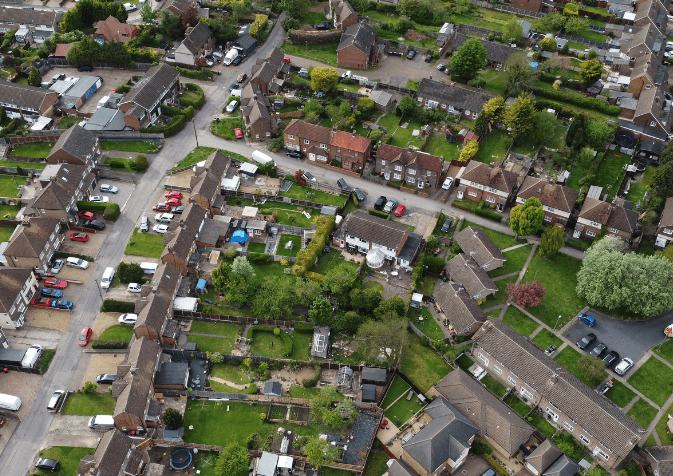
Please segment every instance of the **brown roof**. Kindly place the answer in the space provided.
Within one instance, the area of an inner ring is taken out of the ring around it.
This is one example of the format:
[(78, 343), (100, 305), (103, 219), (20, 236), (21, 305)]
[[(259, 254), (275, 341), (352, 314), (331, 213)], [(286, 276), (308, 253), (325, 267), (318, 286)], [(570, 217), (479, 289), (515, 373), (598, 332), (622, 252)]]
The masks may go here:
[(526, 462), (535, 468), (538, 472), (538, 474), (542, 473), (555, 461), (564, 453), (559, 449), (549, 440), (545, 440), (526, 458)]
[(361, 210), (356, 210), (348, 216), (344, 225), (344, 230), (346, 234), (351, 236), (396, 250), (400, 250), (404, 244), (409, 233), (409, 227), (405, 225), (371, 215)]
[(666, 200), (664, 208), (661, 215), (658, 227), (661, 228), (667, 227), (665, 228), (673, 229), (673, 197), (670, 197)]
[(151, 294), (148, 303), (138, 315), (135, 327), (147, 326), (153, 329), (158, 333), (161, 333), (166, 320), (170, 317), (170, 313), (172, 304), (172, 300), (170, 296), (164, 294), (160, 295)]
[(553, 184), (543, 179), (530, 176), (526, 176), (520, 188), (517, 193), (517, 198), (521, 198), (525, 200), (532, 197), (538, 198), (543, 205), (549, 207), (569, 213), (571, 213), (579, 195), (578, 191), (569, 188), (558, 184)]
[[(172, 299), (177, 291), (177, 288), (181, 280), (181, 276), (179, 270), (170, 264), (166, 263), (164, 264), (160, 264), (154, 275), (156, 279), (156, 285), (157, 290), (154, 294), (164, 294)], [(153, 279), (153, 285), (155, 282)]]
[(585, 200), (578, 217), (591, 221), (596, 222), (602, 225), (606, 225), (610, 214), (610, 209), (611, 205), (609, 203), (599, 200), (587, 197)]
[(181, 218), (179, 225), (175, 232), (175, 236), (167, 245), (162, 255), (173, 254), (183, 259), (187, 259), (190, 251), (200, 227), (205, 217), (206, 211), (198, 205), (191, 203), (186, 206)]
[(338, 131), (332, 136), (331, 145), (333, 146), (363, 153), (371, 146), (371, 140), (354, 133), (353, 134), (342, 131)]
[(285, 128), (284, 133), (295, 136), (301, 139), (306, 139), (323, 144), (328, 145), (331, 143), (332, 129), (326, 127), (315, 125), (299, 119), (293, 119), (287, 127)]
[(49, 239), (51, 234), (55, 231), (58, 226), (60, 221), (55, 218), (47, 218), (33, 217), (19, 226), (19, 230), (15, 232), (4, 253), (7, 256), (12, 256), (28, 258), (39, 258), (40, 253), (44, 250), (45, 246)]
[(74, 45), (72, 44), (66, 44), (60, 43), (62, 44), (57, 44), (56, 47), (55, 51), (49, 56), (61, 57), (65, 57), (67, 53)]
[[(139, 339), (135, 339), (131, 345), (129, 351), (127, 362), (131, 365), (131, 369), (137, 369), (137, 372), (148, 375), (151, 375), (155, 372), (156, 364), (160, 351), (160, 345), (155, 341), (148, 339), (143, 336)], [(146, 307), (149, 307), (149, 303)]]
[[(143, 453), (134, 447), (128, 455), (128, 457), (122, 466), (123, 474), (128, 475), (139, 475), (143, 464), (146, 460)], [(149, 462), (149, 457), (147, 459)]]
[(69, 154), (85, 163), (93, 154), (98, 142), (97, 136), (92, 132), (82, 127), (70, 127), (61, 135), (48, 155), (47, 159), (55, 154), (58, 150), (63, 150)]
[(651, 456), (648, 459), (652, 460), (653, 464), (652, 465), (653, 469), (658, 470), (661, 476), (673, 474), (673, 446), (655, 446), (643, 448)]
[(519, 451), (519, 446), (527, 441), (535, 430), (513, 410), (461, 369), (456, 369), (434, 386), (438, 393), (443, 397), (478, 427), (480, 435), (486, 435), (511, 455)]
[(458, 334), (464, 334), (469, 333), (472, 326), (476, 323), (482, 323), (486, 321), (486, 314), (479, 306), (467, 293), (460, 285), (454, 283), (450, 283), (439, 282), (439, 285), (435, 288), (434, 295), (442, 309), (446, 312), (450, 322)]
[(466, 180), (504, 192), (509, 194), (515, 187), (517, 180), (517, 176), (514, 172), (507, 171), (497, 166), (489, 165), (473, 160), (466, 166), (464, 173), (462, 174), (461, 181)]
[(96, 22), (94, 26), (96, 29), (93, 35), (100, 35), (109, 42), (120, 42), (125, 43), (138, 34), (138, 28), (134, 25), (120, 22), (116, 17), (111, 15), (105, 20)]
[(121, 392), (117, 398), (113, 413), (115, 417), (123, 413), (129, 413), (139, 418), (144, 421), (146, 408), (148, 404), (148, 400), (152, 384), (153, 375), (144, 375), (140, 374), (134, 375), (130, 373), (123, 379), (129, 383)]
[(124, 97), (122, 103), (133, 103), (149, 111), (157, 101), (160, 100), (172, 84), (179, 79), (179, 72), (164, 62), (149, 69), (141, 79)]
[(392, 162), (399, 162), (406, 166), (410, 166), (418, 163), (423, 170), (428, 170), (441, 173), (443, 161), (441, 158), (421, 152), (406, 149), (386, 144), (382, 144), (377, 150), (376, 155), (377, 159), (388, 160)]
[(531, 388), (553, 403), (559, 410), (567, 415), (576, 423), (595, 437), (607, 448), (621, 457), (625, 457), (636, 444), (644, 432), (642, 428), (611, 402), (594, 391), (566, 370), (559, 368), (559, 364), (545, 354), (528, 340), (501, 322), (497, 321), (488, 321), (472, 338), (475, 345), (479, 345), (481, 351), (490, 355), (505, 367), (514, 373)]
[(483, 298), (490, 294), (497, 292), (497, 287), (484, 270), (470, 257), (464, 253), (460, 253), (448, 262), (446, 266), (447, 271), (451, 279), (464, 287), (468, 294), (473, 298), (478, 295)]
[(118, 476), (120, 469), (126, 458), (127, 454), (131, 448), (132, 444), (131, 438), (125, 435), (117, 429), (106, 432), (103, 436), (94, 454), (94, 457), (98, 471), (96, 476)]
[(8, 314), (16, 299), (23, 287), (30, 278), (33, 272), (31, 268), (0, 267), (0, 312)]
[(458, 244), (463, 252), (471, 256), (476, 261), (479, 266), (483, 266), (494, 260), (505, 262), (507, 260), (501, 250), (495, 245), (482, 228), (469, 226), (458, 233), (454, 235), (454, 239)]
[(222, 151), (218, 150), (209, 155), (204, 166), (205, 169), (216, 177), (221, 179), (223, 176), (229, 165), (230, 161), (229, 157), (225, 155)]
[(618, 206), (611, 206), (610, 214), (607, 223), (608, 228), (612, 228), (632, 234), (635, 232), (639, 216), (638, 212)]
[(62, 181), (56, 180), (46, 185), (31, 202), (30, 207), (34, 209), (53, 210), (60, 210), (65, 212), (68, 208), (72, 193)]

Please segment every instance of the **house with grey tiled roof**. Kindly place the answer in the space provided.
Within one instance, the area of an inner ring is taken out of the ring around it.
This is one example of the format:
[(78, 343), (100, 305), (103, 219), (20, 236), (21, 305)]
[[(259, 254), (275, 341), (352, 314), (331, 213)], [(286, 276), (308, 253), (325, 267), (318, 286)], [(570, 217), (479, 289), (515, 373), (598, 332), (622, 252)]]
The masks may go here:
[(601, 465), (609, 469), (619, 468), (645, 433), (644, 429), (624, 413), (617, 406), (602, 395), (598, 394), (548, 356), (528, 339), (522, 336), (500, 321), (487, 321), (472, 338), (473, 343), (472, 354), (477, 362), (494, 378), (506, 386), (515, 389), (515, 393), (526, 399), (529, 405), (538, 407), (550, 422), (572, 435), (592, 452)]
[(59, 98), (57, 93), (46, 89), (15, 83), (8, 81), (0, 81), (0, 105), (5, 111), (9, 119), (22, 119), (31, 123), (36, 121), (40, 116), (49, 117), (53, 117), (54, 107)]
[[(351, 25), (346, 28), (340, 39), (339, 45), (337, 47), (337, 63), (340, 67), (366, 69), (369, 65), (378, 63), (382, 53), (383, 46), (376, 42), (377, 33), (375, 29), (364, 22), (360, 22)], [(340, 3), (348, 3), (344, 1)]]
[(467, 198), (478, 202), (484, 200), (486, 204), (495, 207), (495, 211), (502, 212), (507, 204), (513, 200), (516, 192), (517, 174), (499, 166), (500, 158), (497, 162), (489, 165), (473, 160), (468, 163), (466, 167), (462, 168), (456, 178), (460, 180), (460, 185), (458, 189), (458, 199)]
[(46, 160), (49, 164), (72, 164), (88, 166), (89, 164), (96, 166), (99, 158), (101, 154), (101, 150), (98, 137), (94, 133), (79, 126), (72, 126), (62, 133), (47, 157)]
[(149, 69), (145, 74), (124, 97), (118, 107), (125, 114), (124, 119), (126, 125), (136, 130), (152, 125), (160, 115), (162, 105), (175, 105), (180, 89), (179, 73), (175, 69), (164, 63), (162, 63)]
[(575, 476), (579, 470), (579, 466), (566, 455), (549, 440), (545, 440), (529, 455), (524, 457), (525, 463), (524, 467), (516, 473), (516, 476)]
[(64, 13), (55, 11), (48, 11), (31, 8), (1, 6), (0, 11), (0, 32), (5, 33), (10, 30), (16, 30), (17, 34), (14, 39), (18, 42), (23, 42), (32, 40), (39, 44), (43, 43), (45, 39), (53, 35), (63, 17)]
[(117, 476), (121, 474), (131, 476), (139, 475), (143, 466), (149, 462), (149, 458), (145, 456), (143, 452), (137, 449), (130, 437), (117, 430), (112, 430), (105, 433), (102, 437), (94, 454), (84, 456), (79, 463), (78, 475), (103, 476)]
[(249, 82), (243, 89), (241, 93), (241, 111), (243, 118), (246, 135), (256, 141), (262, 141), (269, 138), (278, 131), (278, 123), (276, 119), (271, 118), (271, 103), (256, 83)]
[(195, 203), (208, 211), (211, 216), (215, 214), (219, 215), (224, 212), (224, 202), (216, 199), (220, 196), (221, 188), (221, 182), (225, 177), (231, 163), (230, 158), (218, 150), (209, 155), (203, 167), (197, 167), (195, 175), (192, 179), (191, 192), (189, 196), (189, 202)]
[(655, 244), (655, 248), (662, 249), (673, 243), (673, 197), (669, 197), (666, 201), (657, 228), (657, 234)]
[(386, 144), (381, 144), (376, 153), (375, 172), (380, 175), (386, 180), (401, 182), (405, 183), (407, 187), (422, 189), (427, 188), (438, 188), (439, 180), (442, 173), (444, 160), (439, 157), (411, 149), (406, 149)]
[(663, 6), (656, 0), (645, 0), (645, 1), (638, 3), (635, 13), (635, 17), (634, 24), (639, 27), (644, 27), (650, 25), (654, 26), (661, 35), (666, 35), (667, 25), (667, 19), (668, 13), (667, 8)]
[(516, 204), (524, 204), (528, 198), (535, 198), (539, 199), (543, 206), (544, 216), (544, 223), (548, 225), (557, 226), (564, 229), (567, 222), (574, 208), (575, 203), (579, 196), (579, 192), (564, 186), (542, 178), (530, 176), (526, 176), (517, 193)]
[(48, 272), (50, 260), (59, 249), (65, 235), (61, 234), (60, 220), (52, 218), (46, 218), (34, 217), (24, 221), (13, 233), (4, 252), (4, 265), (15, 268), (38, 268)]
[(7, 329), (16, 329), (22, 327), (25, 321), (25, 313), (29, 304), (31, 299), (39, 288), (35, 273), (31, 268), (15, 268), (2, 266), (0, 269), (0, 327)]
[(416, 96), (418, 103), (427, 109), (441, 109), (453, 115), (461, 115), (466, 119), (474, 120), (487, 102), (495, 96), (495, 95), (481, 91), (476, 91), (458, 86), (426, 78), (422, 78)]
[(463, 252), (471, 257), (476, 261), (478, 265), (484, 269), (491, 270), (499, 268), (503, 266), (506, 259), (502, 252), (493, 242), (482, 228), (473, 226), (469, 226), (454, 235), (454, 239), (458, 244)]
[(646, 459), (650, 464), (653, 471), (660, 476), (673, 474), (673, 446), (653, 446), (644, 448), (645, 455)]
[(465, 290), (463, 286), (454, 282), (440, 282), (436, 285), (434, 293), (435, 302), (443, 314), (448, 320), (451, 326), (457, 335), (469, 336), (476, 332), (487, 319), (486, 314)]
[(465, 290), (471, 298), (476, 300), (485, 298), (488, 296), (497, 292), (498, 288), (483, 268), (481, 268), (473, 258), (463, 253), (459, 253), (446, 264), (446, 269), (451, 280), (463, 286)]
[(180, 64), (195, 65), (198, 58), (210, 53), (216, 40), (213, 32), (208, 25), (202, 22), (198, 22), (196, 26), (188, 28), (186, 31), (185, 38), (175, 51), (175, 62)]
[(175, 230), (164, 238), (166, 245), (161, 257), (162, 263), (169, 264), (178, 269), (184, 276), (188, 274), (190, 270), (195, 271), (190, 265), (190, 258), (196, 247), (195, 239), (204, 222), (206, 214), (206, 210), (193, 203), (189, 203), (180, 217)]
[[(512, 54), (518, 53), (522, 54), (523, 50), (517, 48), (513, 48), (506, 44), (489, 41), (483, 39), (479, 39), (480, 42), (485, 48), (488, 53), (487, 61), (491, 67), (496, 68), (502, 67)], [(474, 39), (471, 37), (460, 33), (456, 33), (453, 40), (451, 48), (454, 52), (469, 39)]]

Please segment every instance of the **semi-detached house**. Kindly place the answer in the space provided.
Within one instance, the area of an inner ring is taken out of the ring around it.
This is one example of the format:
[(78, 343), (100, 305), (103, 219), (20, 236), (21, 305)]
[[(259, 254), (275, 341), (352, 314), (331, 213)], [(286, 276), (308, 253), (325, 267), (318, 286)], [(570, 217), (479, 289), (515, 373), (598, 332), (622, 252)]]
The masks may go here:
[(36, 218), (27, 219), (15, 229), (3, 253), (3, 261), (6, 266), (17, 268), (35, 268), (47, 271), (50, 260), (59, 249), (65, 237), (61, 232), (60, 220), (53, 218)]
[(524, 204), (527, 199), (531, 198), (535, 198), (539, 199), (543, 206), (544, 216), (544, 223), (564, 229), (570, 216), (579, 195), (578, 191), (569, 188), (549, 181), (544, 179), (530, 176), (526, 176), (517, 193), (516, 204)]
[(602, 395), (598, 394), (566, 370), (527, 339), (499, 321), (489, 321), (472, 337), (473, 345), (472, 354), (477, 362), (493, 377), (516, 392), (530, 404), (539, 408), (549, 421), (570, 434), (588, 448), (601, 465), (609, 469), (619, 469), (639, 440), (645, 434), (645, 430)]
[[(599, 200), (594, 198), (586, 197), (578, 217), (574, 233), (574, 238), (580, 238), (593, 239), (597, 236), (601, 235), (605, 232), (606, 235), (611, 236), (630, 242), (633, 238), (638, 226), (639, 214), (634, 210), (621, 206)], [(632, 206), (630, 203), (626, 206)]]
[(161, 105), (172, 105), (176, 100), (180, 90), (179, 73), (167, 64), (163, 63), (149, 69), (146, 73), (126, 95), (119, 105), (119, 109), (123, 111), (125, 124), (137, 131), (145, 127), (151, 126), (161, 114)]
[(478, 227), (469, 226), (454, 235), (454, 239), (458, 244), (463, 252), (472, 257), (481, 268), (489, 270), (493, 270), (502, 267), (506, 260), (505, 256), (500, 249), (496, 246), (483, 229)]
[(468, 198), (478, 202), (482, 200), (495, 207), (496, 211), (501, 212), (503, 211), (507, 203), (513, 200), (517, 181), (517, 174), (502, 168), (492, 163), (488, 165), (477, 161), (471, 160), (466, 167), (462, 169), (456, 177), (461, 180), (458, 189), (458, 199)]
[(406, 149), (386, 144), (382, 144), (378, 149), (376, 153), (376, 161), (375, 170), (377, 174), (382, 175), (385, 180), (400, 181), (411, 187), (416, 187), (420, 189), (429, 188), (437, 188), (443, 169), (443, 159), (429, 154), (410, 149)]
[(427, 78), (423, 78), (420, 83), (416, 97), (419, 104), (428, 109), (434, 109), (438, 108), (454, 115), (459, 115), (466, 119), (474, 120), (487, 102), (495, 96), (481, 91), (475, 91), (433, 80)]
[(657, 234), (655, 244), (656, 249), (662, 249), (673, 243), (673, 197), (671, 197), (666, 200), (657, 228)]
[(101, 149), (98, 137), (92, 132), (77, 125), (66, 130), (59, 138), (45, 160), (50, 164), (66, 164), (87, 165), (91, 164), (96, 167), (97, 161), (101, 154)]
[(18, 268), (0, 267), (0, 327), (7, 329), (15, 329), (20, 328), (24, 325), (25, 319), (25, 313), (30, 301), (39, 288), (35, 273), (29, 268)]
[(94, 454), (84, 456), (80, 461), (77, 474), (82, 476), (86, 475), (91, 476), (136, 476), (141, 474), (141, 469), (149, 462), (149, 458), (146, 453), (136, 448), (133, 441), (130, 437), (115, 429), (107, 432), (102, 436)]
[(59, 99), (57, 93), (41, 88), (15, 83), (8, 81), (0, 81), (0, 105), (5, 111), (9, 119), (21, 119), (33, 123), (41, 116), (48, 117), (52, 117), (54, 112), (54, 106)]
[(172, 233), (165, 236), (164, 243), (167, 243), (161, 257), (162, 263), (171, 265), (179, 270), (183, 276), (196, 272), (196, 267), (199, 263), (191, 263), (190, 260), (196, 248), (195, 240), (203, 225), (207, 211), (195, 204), (189, 202), (180, 218), (177, 229)]
[(15, 8), (4, 6), (0, 8), (0, 32), (5, 33), (11, 30), (16, 30), (15, 40), (18, 42), (24, 42), (31, 39), (38, 43), (43, 43), (43, 41), (53, 35), (63, 17), (63, 12), (46, 11), (23, 7)]

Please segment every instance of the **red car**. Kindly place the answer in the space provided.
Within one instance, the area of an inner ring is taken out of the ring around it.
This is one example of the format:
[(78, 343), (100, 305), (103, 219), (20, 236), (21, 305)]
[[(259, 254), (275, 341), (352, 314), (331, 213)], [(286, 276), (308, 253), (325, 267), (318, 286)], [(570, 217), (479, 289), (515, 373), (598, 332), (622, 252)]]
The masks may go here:
[(34, 297), (30, 302), (31, 305), (46, 307), (50, 307), (51, 305), (52, 300), (47, 298)]
[(166, 201), (166, 205), (167, 205), (170, 207), (181, 206), (181, 200), (176, 198), (171, 198)]
[(67, 286), (67, 281), (55, 278), (49, 278), (44, 280), (44, 286), (49, 287), (61, 289), (65, 289)]
[(80, 211), (78, 214), (79, 218), (81, 218), (87, 220), (94, 220), (96, 217), (94, 213), (87, 211)]
[(394, 212), (394, 215), (398, 217), (401, 217), (405, 211), (406, 210), (406, 206), (402, 204), (400, 204), (396, 209)]
[(165, 194), (165, 198), (169, 199), (172, 198), (181, 199), (183, 198), (183, 194), (181, 192), (177, 191), (167, 191)]
[(243, 137), (243, 133), (241, 129), (239, 128), (237, 128), (234, 130), (235, 136), (237, 139), (242, 139)]
[(72, 233), (70, 236), (71, 241), (88, 242), (89, 238), (89, 235), (85, 233)]
[(92, 334), (92, 329), (87, 327), (83, 329), (79, 337), (79, 346), (83, 347), (87, 345), (88, 344)]
[(171, 210), (171, 206), (166, 203), (159, 203), (153, 207), (154, 212), (155, 211), (164, 212), (170, 212)]
[(247, 77), (247, 73), (242, 73), (238, 76), (237, 81), (238, 83), (242, 83)]

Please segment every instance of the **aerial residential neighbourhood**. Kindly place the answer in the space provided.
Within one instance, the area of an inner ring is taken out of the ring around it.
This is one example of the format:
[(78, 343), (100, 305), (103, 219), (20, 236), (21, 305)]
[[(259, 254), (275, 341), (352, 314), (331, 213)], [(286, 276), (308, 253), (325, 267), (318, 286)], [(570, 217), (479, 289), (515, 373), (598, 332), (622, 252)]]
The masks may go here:
[(673, 476), (673, 5), (668, 1), (432, 0), (129, 0), (18, 0), (0, 6), (0, 475), (80, 476), (446, 476)]

